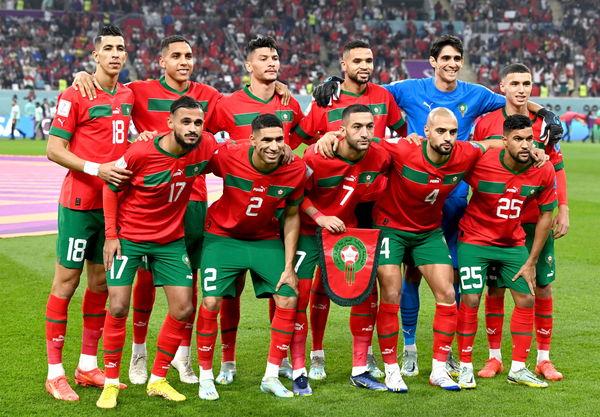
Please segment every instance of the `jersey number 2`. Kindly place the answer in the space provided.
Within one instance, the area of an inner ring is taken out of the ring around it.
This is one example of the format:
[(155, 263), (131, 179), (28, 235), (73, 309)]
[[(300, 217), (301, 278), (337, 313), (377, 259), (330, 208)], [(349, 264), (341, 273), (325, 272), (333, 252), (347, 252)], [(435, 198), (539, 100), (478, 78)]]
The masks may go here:
[(251, 197), (250, 199), (250, 203), (247, 208), (246, 213), (247, 216), (258, 216), (258, 212), (254, 212), (251, 210), (256, 209), (258, 210), (262, 205), (263, 201), (264, 200), (260, 197)]

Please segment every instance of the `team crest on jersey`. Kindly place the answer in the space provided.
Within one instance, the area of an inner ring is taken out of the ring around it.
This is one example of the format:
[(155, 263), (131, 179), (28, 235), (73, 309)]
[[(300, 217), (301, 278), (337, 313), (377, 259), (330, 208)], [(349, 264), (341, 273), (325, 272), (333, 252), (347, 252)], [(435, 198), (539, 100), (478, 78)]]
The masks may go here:
[(58, 104), (57, 109), (57, 113), (55, 113), (59, 116), (68, 117), (70, 112), (71, 106), (71, 102), (67, 100), (61, 99)]
[(282, 195), (284, 191), (281, 189), (280, 188), (277, 192), (277, 193), (280, 197)]
[(451, 178), (453, 184), (456, 184), (458, 182), (459, 178), (458, 176), (454, 176), (453, 178), (452, 176), (452, 180)]
[(362, 241), (355, 237), (349, 236), (341, 239), (335, 244), (332, 253), (333, 260), (335, 265), (340, 271), (344, 272), (345, 280), (348, 285), (352, 285), (355, 280), (355, 273), (361, 270), (365, 266), (367, 259), (367, 250)]
[(187, 254), (182, 256), (182, 260), (184, 263), (185, 264), (189, 267), (191, 267), (190, 261), (188, 256)]
[(552, 255), (548, 255), (546, 258), (546, 261), (549, 266), (552, 267), (553, 261), (553, 257)]
[(463, 118), (465, 114), (468, 109), (468, 108), (467, 104), (463, 103), (461, 103), (458, 105), (458, 109), (462, 117), (463, 115)]

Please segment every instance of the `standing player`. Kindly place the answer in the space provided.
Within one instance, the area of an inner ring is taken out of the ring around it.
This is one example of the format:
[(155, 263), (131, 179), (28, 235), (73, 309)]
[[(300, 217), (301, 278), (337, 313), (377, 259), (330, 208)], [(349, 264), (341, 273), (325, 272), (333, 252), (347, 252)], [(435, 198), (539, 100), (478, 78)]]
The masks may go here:
[(133, 174), (132, 181), (121, 190), (105, 186), (104, 193), (106, 228), (106, 242), (104, 248), (104, 263), (109, 294), (109, 313), (105, 320), (104, 344), (106, 379), (103, 392), (97, 402), (98, 408), (114, 408), (117, 404), (120, 365), (126, 334), (126, 324), (134, 276), (144, 257), (148, 257), (154, 272), (154, 284), (164, 288), (168, 304), (168, 312), (158, 337), (156, 357), (147, 387), (148, 395), (162, 397), (172, 401), (182, 401), (187, 398), (170, 386), (166, 379), (167, 371), (184, 334), (189, 317), (193, 315), (192, 292), (192, 274), (184, 240), (183, 218), (188, 204), (192, 184), (211, 158), (216, 148), (214, 138), (208, 133), (202, 134), (204, 115), (201, 104), (190, 97), (184, 96), (172, 103), (167, 125), (172, 131), (151, 141), (134, 143), (116, 164), (130, 169)]
[[(252, 132), (251, 121), (261, 114), (268, 113), (275, 114), (283, 124), (285, 143), (290, 144), (290, 132), (298, 123), (303, 116), (299, 103), (292, 96), (288, 104), (284, 104), (284, 98), (276, 93), (277, 79), (280, 68), (280, 58), (276, 41), (270, 37), (251, 39), (246, 48), (246, 58), (245, 67), (250, 76), (250, 84), (219, 101), (207, 126), (208, 130), (214, 133), (222, 131), (228, 132), (230, 139), (237, 141), (248, 140)], [(240, 296), (246, 274), (241, 274), (238, 286), (239, 292), (235, 297), (223, 299), (221, 317), (222, 363), (221, 370), (216, 380), (218, 384), (231, 384), (237, 372), (235, 360), (235, 352), (237, 332), (240, 315)], [(286, 358), (282, 371), (291, 376), (291, 370)]]
[[(305, 357), (307, 330), (306, 308), (310, 297), (312, 280), (319, 256), (315, 232), (317, 226), (323, 227), (333, 233), (345, 232), (346, 227), (356, 227), (355, 207), (371, 189), (378, 176), (387, 172), (390, 161), (388, 153), (376, 144), (372, 144), (375, 125), (375, 119), (371, 109), (363, 104), (353, 104), (342, 110), (340, 132), (342, 136), (337, 149), (336, 157), (332, 159), (325, 159), (314, 151), (314, 145), (305, 151), (304, 160), (308, 168), (308, 179), (306, 185), (305, 199), (302, 204), (301, 229), (296, 266), (299, 282), (299, 293), (296, 320), (296, 327), (292, 340), (291, 349), (293, 372), (293, 390), (296, 395), (309, 395), (313, 393), (308, 382), (305, 366)], [(350, 324), (353, 342), (353, 366), (350, 381), (353, 386), (375, 390), (388, 390), (385, 385), (375, 380), (368, 370), (367, 357), (371, 343), (375, 318), (371, 305), (372, 301), (369, 297), (363, 304), (351, 307)], [(321, 283), (318, 291), (324, 291)], [(319, 273), (316, 279), (321, 280)]]
[[(294, 394), (285, 388), (278, 379), (279, 368), (288, 351), (295, 322), (297, 299), (297, 279), (293, 265), (300, 226), (299, 205), (303, 198), (306, 169), (304, 163), (297, 158), (290, 164), (282, 164), (281, 160), (284, 152), (284, 125), (278, 117), (272, 114), (263, 114), (252, 120), (251, 144), (227, 145), (214, 155), (209, 168), (224, 180), (223, 196), (209, 208), (206, 225), (205, 245), (202, 253), (201, 270), (203, 298), (198, 316), (197, 329), (197, 341), (200, 372), (199, 397), (208, 400), (217, 400), (219, 396), (215, 388), (212, 367), (217, 329), (217, 318), (223, 296), (237, 296), (236, 279), (249, 268), (253, 273), (252, 277), (257, 297), (268, 297), (272, 295), (276, 304), (276, 310), (271, 323), (271, 341), (266, 371), (261, 384), (261, 391), (273, 393), (276, 397), (290, 397)], [(286, 205), (283, 220), (283, 243), (280, 237), (280, 228), (276, 213), (282, 202)]]
[[(463, 388), (476, 388), (476, 383), (473, 374), (472, 356), (473, 344), (477, 329), (477, 313), (489, 266), (493, 263), (498, 265), (498, 286), (510, 288), (515, 304), (511, 320), (511, 330), (513, 341), (513, 359), (507, 382), (534, 387), (547, 387), (547, 383), (538, 379), (526, 368), (525, 364), (531, 344), (534, 319), (534, 299), (538, 259), (551, 229), (552, 211), (556, 206), (555, 177), (554, 171), (550, 165), (539, 168), (533, 168), (530, 156), (534, 135), (529, 117), (516, 114), (507, 117), (503, 124), (504, 150), (496, 149), (484, 155), (466, 177), (466, 181), (472, 186), (473, 194), (465, 214), (460, 223), (459, 244), (459, 260), (462, 301), (460, 307), (457, 333), (460, 361), (459, 385)], [(529, 254), (525, 245), (525, 233), (521, 225), (521, 214), (532, 201), (536, 199), (540, 210), (532, 244)]]
[[(393, 94), (397, 104), (406, 112), (408, 123), (408, 134), (416, 133), (422, 136), (428, 115), (433, 108), (444, 107), (450, 109), (458, 120), (458, 140), (467, 141), (472, 125), (478, 116), (505, 106), (505, 98), (482, 86), (459, 81), (458, 76), (464, 61), (462, 41), (457, 36), (445, 35), (434, 41), (431, 47), (429, 61), (434, 70), (434, 77), (424, 79), (410, 79), (384, 86)], [(418, 375), (417, 352), (415, 338), (419, 307), (419, 293), (420, 274), (413, 268), (408, 268), (403, 286), (402, 317), (404, 340), (404, 351), (402, 373), (408, 376)], [(457, 269), (457, 241), (458, 223), (466, 207), (467, 202), (468, 186), (462, 182), (447, 199), (443, 210), (444, 216), (442, 226), (452, 257), (453, 268)], [(528, 101), (527, 108), (540, 116), (546, 123), (546, 130), (543, 136), (551, 141), (559, 140), (562, 133), (560, 122), (554, 114), (534, 103)], [(322, 88), (316, 87), (314, 95), (320, 105), (325, 106), (329, 103), (330, 97), (337, 88), (337, 84), (331, 82)], [(449, 369), (457, 375), (458, 369), (452, 360)], [(458, 289), (457, 283), (454, 290)]]
[[(506, 106), (483, 117), (475, 126), (474, 139), (479, 140), (502, 137), (502, 126), (507, 117), (514, 114), (521, 114), (531, 118), (535, 146), (545, 149), (555, 169), (557, 183), (558, 213), (553, 222), (554, 232), (550, 234), (542, 251), (537, 265), (535, 299), (535, 323), (538, 351), (536, 373), (550, 380), (562, 380), (562, 374), (555, 369), (549, 357), (553, 320), (552, 282), (555, 278), (554, 239), (558, 239), (567, 233), (569, 225), (566, 178), (562, 156), (557, 144), (548, 143), (541, 140), (542, 125), (543, 121), (527, 110), (526, 102), (532, 91), (532, 78), (530, 70), (522, 64), (511, 64), (503, 69), (500, 87), (506, 98)], [(477, 373), (482, 377), (492, 377), (503, 370), (501, 351), (500, 351), (504, 318), (504, 288), (497, 287), (492, 281), (489, 285), (485, 303), (486, 326), (490, 351), (488, 360), (484, 368)], [(526, 236), (526, 246), (530, 250), (533, 243), (535, 226), (539, 213), (536, 204), (529, 204), (520, 217)]]
[[(342, 124), (342, 114), (345, 108), (354, 104), (362, 104), (369, 107), (374, 117), (374, 137), (385, 139), (387, 127), (405, 137), (406, 125), (401, 112), (390, 93), (382, 87), (370, 83), (373, 71), (373, 53), (368, 43), (360, 40), (352, 40), (344, 46), (340, 64), (345, 77), (340, 86), (339, 100), (333, 100), (330, 107), (320, 107), (312, 103), (308, 113), (294, 129), (296, 141), (311, 141), (325, 133), (338, 130)], [(323, 344), (325, 329), (330, 307), (330, 301), (323, 289), (320, 279), (315, 279), (311, 293), (311, 312), (310, 316), (312, 340), (310, 378), (323, 380), (326, 376)], [(368, 362), (371, 373), (376, 377), (382, 377), (383, 373), (379, 370), (372, 352), (371, 344), (369, 344)], [(373, 322), (367, 325), (374, 326), (376, 317), (377, 293), (375, 288), (371, 298), (374, 308), (370, 315)], [(370, 217), (371, 205), (359, 205), (359, 215)], [(370, 220), (364, 221), (359, 217), (359, 222), (370, 224)]]
[[(161, 54), (158, 62), (164, 70), (164, 76), (157, 80), (131, 82), (127, 85), (134, 92), (135, 104), (131, 115), (137, 131), (165, 132), (169, 130), (167, 123), (170, 107), (173, 102), (184, 95), (192, 97), (203, 105), (205, 124), (207, 123), (217, 102), (222, 96), (216, 89), (204, 84), (190, 81), (194, 66), (191, 44), (181, 35), (173, 35), (163, 39), (160, 46)], [(132, 354), (129, 371), (129, 378), (133, 384), (144, 384), (148, 380), (146, 339), (149, 321), (155, 298), (155, 290), (151, 271), (145, 266), (138, 271), (138, 277), (133, 288), (133, 339)], [(203, 228), (197, 226), (204, 224), (207, 205), (207, 191), (204, 175), (199, 175), (194, 183), (189, 203), (184, 219), (186, 245), (193, 275), (193, 290), (194, 312), (197, 304), (197, 270), (200, 265), (200, 256), (203, 238)], [(187, 383), (199, 382), (191, 366), (190, 349), (195, 314), (188, 321), (182, 343), (171, 363), (179, 372), (181, 381)], [(74, 83), (80, 90), (83, 96), (95, 96), (95, 90), (92, 76), (84, 72), (78, 74)]]
[(51, 126), (47, 151), (49, 159), (69, 169), (62, 186), (58, 211), (57, 259), (52, 287), (46, 308), (46, 342), (48, 358), (48, 375), (45, 389), (57, 399), (75, 401), (80, 399), (68, 384), (62, 362), (62, 353), (66, 333), (68, 304), (78, 286), (85, 259), (87, 263), (88, 286), (83, 297), (83, 326), (82, 349), (78, 367), (75, 372), (75, 383), (100, 387), (104, 385), (104, 373), (97, 366), (97, 349), (104, 322), (107, 291), (102, 262), (102, 248), (104, 241), (104, 224), (102, 208), (102, 187), (105, 180), (118, 186), (131, 173), (108, 163), (119, 158), (127, 148), (127, 137), (133, 100), (133, 92), (116, 81), (127, 57), (122, 33), (117, 27), (109, 25), (102, 28), (95, 40), (92, 55), (96, 63), (96, 76), (102, 88), (95, 103), (83, 98), (72, 88), (68, 88), (60, 95), (56, 115)]

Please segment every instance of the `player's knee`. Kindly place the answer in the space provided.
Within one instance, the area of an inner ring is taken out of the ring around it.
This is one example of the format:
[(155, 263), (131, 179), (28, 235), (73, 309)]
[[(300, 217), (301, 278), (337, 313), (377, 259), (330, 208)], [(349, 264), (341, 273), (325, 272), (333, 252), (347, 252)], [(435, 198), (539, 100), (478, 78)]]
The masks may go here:
[(552, 289), (551, 284), (546, 284), (548, 285), (537, 285), (535, 291), (535, 293), (536, 297), (541, 298), (551, 298), (552, 296)]
[(120, 318), (124, 317), (128, 314), (129, 308), (129, 303), (124, 300), (118, 300), (114, 299), (110, 300), (109, 307), (109, 312), (112, 317), (116, 318)]
[(436, 292), (435, 296), (436, 300), (436, 302), (447, 304), (451, 304), (455, 302), (455, 292), (453, 286), (448, 286), (446, 287), (441, 289), (437, 291)]
[(220, 308), (221, 303), (221, 299), (217, 297), (204, 297), (202, 300), (202, 305), (206, 310), (213, 311), (218, 311)]
[(72, 269), (61, 267), (56, 270), (52, 285), (51, 293), (59, 298), (70, 299), (76, 291), (80, 281), (81, 270), (77, 269)]
[(295, 309), (297, 305), (297, 301), (298, 301), (297, 297), (292, 297), (276, 296), (274, 297), (277, 307), (289, 309)]
[(170, 306), (169, 311), (170, 315), (175, 319), (179, 321), (184, 321), (188, 320), (193, 313), (193, 305), (190, 303), (182, 303), (174, 306)]
[(534, 307), (535, 299), (533, 295), (531, 294), (519, 293), (518, 295), (514, 296), (515, 305), (522, 308), (532, 308)]
[(463, 303), (468, 307), (474, 309), (479, 307), (480, 301), (480, 296), (476, 294), (462, 294), (461, 301), (461, 303)]

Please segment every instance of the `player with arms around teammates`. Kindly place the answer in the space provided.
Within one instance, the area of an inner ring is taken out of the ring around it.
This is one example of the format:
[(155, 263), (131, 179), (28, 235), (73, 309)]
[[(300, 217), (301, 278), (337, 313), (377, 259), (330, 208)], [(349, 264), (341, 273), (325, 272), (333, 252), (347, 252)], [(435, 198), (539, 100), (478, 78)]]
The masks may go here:
[(185, 246), (183, 219), (193, 184), (215, 152), (216, 142), (210, 133), (203, 133), (204, 112), (200, 103), (191, 97), (183, 96), (171, 104), (168, 125), (172, 131), (151, 141), (134, 143), (116, 164), (130, 169), (133, 175), (130, 183), (120, 188), (104, 187), (104, 198), (107, 239), (104, 248), (104, 262), (109, 293), (109, 308), (104, 327), (104, 355), (106, 378), (104, 389), (96, 404), (100, 408), (115, 408), (117, 403), (120, 366), (126, 334), (126, 324), (134, 277), (144, 257), (148, 258), (154, 273), (154, 285), (163, 286), (167, 298), (168, 312), (158, 337), (156, 356), (147, 387), (148, 396), (159, 396), (172, 401), (182, 401), (187, 398), (176, 391), (166, 380), (167, 371), (184, 335), (189, 317), (193, 315), (192, 292), (193, 282), (189, 259)]
[(123, 35), (119, 28), (108, 24), (102, 28), (94, 41), (93, 59), (96, 63), (96, 76), (101, 89), (95, 102), (83, 98), (72, 88), (66, 89), (59, 97), (57, 111), (50, 130), (47, 153), (49, 159), (69, 169), (62, 186), (58, 210), (57, 259), (52, 287), (46, 307), (46, 342), (48, 358), (48, 374), (46, 382), (46, 390), (57, 399), (75, 402), (79, 397), (68, 384), (62, 362), (62, 353), (66, 333), (68, 304), (78, 286), (84, 263), (87, 267), (88, 284), (83, 299), (83, 330), (81, 356), (75, 374), (75, 383), (103, 387), (105, 380), (104, 373), (97, 366), (97, 349), (104, 322), (106, 300), (108, 296), (102, 262), (102, 247), (104, 243), (104, 227), (102, 193), (104, 180), (118, 186), (129, 177), (130, 172), (111, 163), (124, 154), (128, 145), (127, 141), (131, 110), (134, 102), (133, 94), (128, 88), (118, 83), (118, 77), (127, 57)]
[[(249, 269), (252, 273), (255, 292), (258, 297), (274, 297), (276, 310), (271, 323), (271, 340), (266, 371), (261, 383), (261, 391), (273, 393), (276, 397), (292, 397), (293, 393), (285, 388), (278, 379), (279, 368), (288, 351), (295, 323), (297, 299), (297, 278), (293, 268), (300, 226), (299, 205), (303, 198), (306, 169), (304, 164), (298, 157), (290, 164), (281, 163), (285, 145), (284, 136), (284, 125), (278, 117), (272, 114), (262, 114), (252, 121), (251, 144), (228, 144), (214, 155), (208, 169), (224, 179), (223, 196), (209, 208), (205, 227), (206, 233), (201, 263), (201, 275), (203, 298), (198, 316), (197, 329), (197, 340), (200, 375), (199, 397), (203, 399), (214, 400), (220, 398), (214, 384), (212, 367), (217, 330), (217, 318), (223, 297), (231, 297), (239, 294), (236, 282), (240, 274)], [(280, 224), (275, 211), (284, 204), (283, 227), (283, 242), (280, 235)]]
[[(474, 139), (479, 140), (502, 137), (503, 122), (512, 114), (523, 114), (531, 119), (534, 138), (534, 146), (545, 149), (555, 170), (558, 202), (558, 212), (553, 221), (554, 231), (548, 237), (537, 264), (535, 299), (535, 325), (538, 350), (536, 372), (549, 380), (562, 380), (562, 374), (556, 370), (550, 359), (549, 354), (553, 323), (553, 309), (552, 282), (555, 278), (556, 266), (554, 251), (554, 240), (563, 236), (568, 232), (569, 224), (566, 177), (562, 155), (558, 144), (541, 138), (544, 121), (526, 109), (526, 102), (531, 94), (532, 78), (530, 70), (525, 65), (517, 63), (509, 65), (502, 70), (500, 87), (506, 97), (506, 106), (483, 117), (475, 126)], [(504, 319), (504, 288), (497, 287), (493, 281), (488, 281), (488, 292), (485, 303), (486, 328), (489, 346), (489, 357), (484, 368), (477, 373), (481, 377), (492, 377), (503, 370), (501, 350), (502, 331)], [(536, 204), (529, 204), (521, 216), (521, 221), (526, 234), (526, 245), (529, 251), (533, 243), (539, 211)]]
[[(305, 366), (305, 357), (307, 330), (306, 310), (311, 292), (315, 287), (312, 280), (319, 257), (319, 250), (315, 234), (317, 226), (325, 228), (332, 233), (344, 232), (347, 227), (356, 227), (357, 223), (355, 208), (367, 195), (374, 187), (374, 183), (381, 175), (386, 174), (390, 163), (390, 158), (386, 151), (373, 142), (373, 134), (375, 127), (375, 119), (371, 109), (363, 104), (353, 104), (343, 109), (340, 130), (326, 135), (342, 134), (335, 157), (327, 160), (314, 151), (314, 145), (307, 149), (303, 158), (307, 166), (308, 176), (304, 201), (301, 206), (301, 233), (298, 246), (296, 266), (299, 282), (299, 295), (295, 329), (291, 347), (293, 371), (293, 391), (298, 395), (311, 395), (312, 390), (308, 382)], [(353, 365), (350, 381), (353, 386), (374, 390), (387, 391), (387, 387), (375, 379), (369, 372), (367, 359), (375, 321), (375, 315), (371, 307), (373, 300), (369, 297), (362, 304), (351, 307), (350, 324), (353, 342)], [(321, 283), (319, 291), (325, 292)], [(320, 273), (315, 279), (320, 280)]]
[[(463, 388), (476, 388), (476, 382), (473, 375), (472, 355), (473, 345), (477, 329), (477, 313), (490, 264), (498, 265), (498, 286), (510, 289), (515, 303), (510, 326), (513, 342), (512, 364), (508, 376), (508, 382), (533, 387), (548, 387), (547, 383), (537, 378), (525, 365), (533, 335), (536, 276), (538, 260), (550, 232), (552, 224), (552, 211), (556, 207), (555, 176), (553, 167), (549, 164), (540, 168), (533, 167), (530, 155), (533, 145), (534, 137), (530, 117), (518, 114), (507, 117), (503, 124), (503, 135), (504, 149), (495, 149), (485, 154), (465, 178), (474, 191), (460, 224), (459, 243), (459, 260), (461, 287), (461, 300), (457, 332), (460, 361), (459, 385)], [(525, 244), (526, 233), (521, 226), (521, 217), (528, 205), (538, 203), (539, 215), (529, 253)]]

